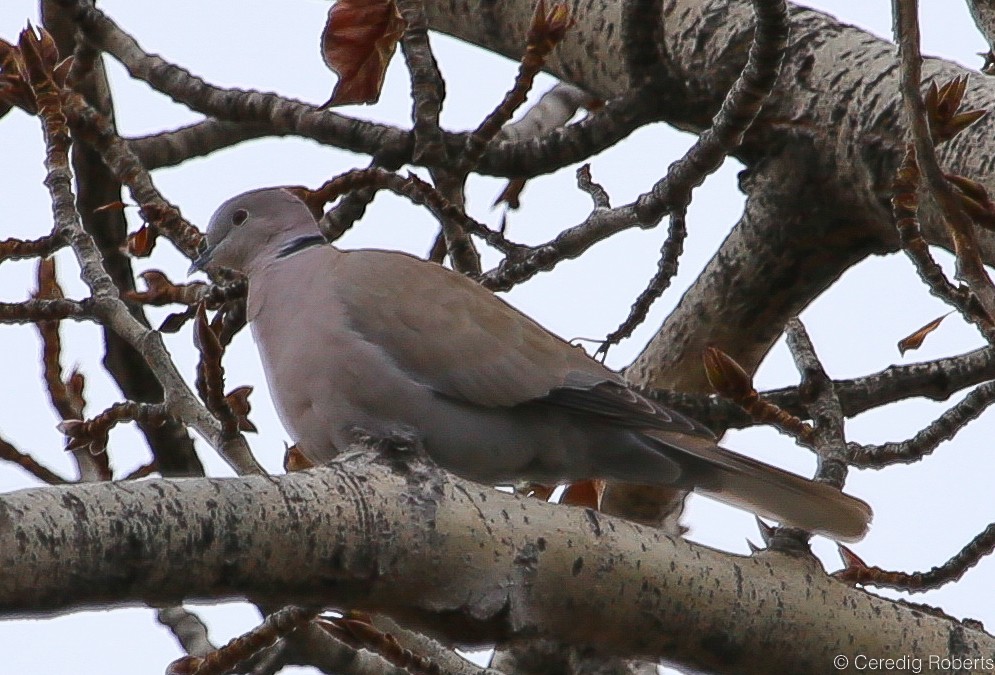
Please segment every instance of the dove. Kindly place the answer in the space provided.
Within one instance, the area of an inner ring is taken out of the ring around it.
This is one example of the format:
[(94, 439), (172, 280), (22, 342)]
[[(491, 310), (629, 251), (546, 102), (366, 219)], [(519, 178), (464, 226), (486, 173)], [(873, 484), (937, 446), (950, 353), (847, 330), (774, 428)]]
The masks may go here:
[(210, 220), (203, 249), (190, 270), (226, 268), (242, 273), (248, 280), (247, 316), (277, 413), (293, 441), (311, 460), (322, 464), (357, 441), (371, 439), (419, 449), (440, 466), (464, 478), (491, 485), (531, 481), (553, 483), (596, 478), (689, 489), (788, 525), (846, 542), (863, 537), (872, 518), (868, 504), (825, 484), (812, 481), (721, 448), (708, 428), (633, 390), (618, 373), (552, 333), (465, 275), (401, 252), (382, 250), (340, 250), (326, 242), (298, 187), (248, 191), (221, 204)]

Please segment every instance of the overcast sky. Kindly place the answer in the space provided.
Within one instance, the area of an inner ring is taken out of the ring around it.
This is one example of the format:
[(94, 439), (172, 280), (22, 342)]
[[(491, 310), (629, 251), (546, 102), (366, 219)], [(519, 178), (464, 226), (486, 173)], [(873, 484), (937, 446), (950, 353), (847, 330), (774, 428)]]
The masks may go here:
[[(317, 103), (328, 99), (335, 77), (324, 68), (316, 45), (329, 4), (318, 0), (175, 2), (102, 0), (100, 6), (143, 45), (218, 85), (268, 90)], [(990, 494), (995, 468), (991, 445), (993, 415), (988, 413), (918, 466), (852, 473), (846, 490), (873, 503), (876, 517), (869, 537), (853, 548), (871, 565), (921, 571), (942, 563), (995, 518)], [(865, 260), (802, 315), (831, 376), (850, 377), (873, 373), (889, 365), (960, 353), (981, 346), (981, 338), (952, 315), (920, 351), (900, 357), (894, 343), (948, 309), (927, 294), (903, 255)], [(82, 613), (50, 620), (0, 623), (1, 671), (15, 673), (158, 672), (181, 654), (170, 633), (156, 625), (149, 609)], [(625, 317), (630, 304), (654, 272), (665, 229), (625, 233), (509, 294), (509, 299), (563, 338), (602, 338)], [(161, 192), (202, 228), (216, 205), (238, 191), (273, 184), (317, 185), (339, 172), (366, 165), (367, 159), (294, 138), (251, 142), (153, 175)], [(37, 332), (30, 326), (0, 326), (0, 436), (66, 475), (73, 473), (41, 380)], [(688, 216), (689, 235), (678, 278), (634, 337), (611, 351), (609, 365), (622, 368), (638, 353), (738, 218), (743, 198), (736, 188), (737, 163), (731, 160), (696, 193)], [(38, 121), (16, 110), (0, 120), (0, 206), (3, 212), (1, 237), (39, 237), (51, 229), (50, 208), (43, 180), (43, 148)], [(475, 126), (512, 84), (516, 64), (440, 35), (432, 38), (449, 91), (442, 123), (456, 131)], [(618, 205), (646, 190), (694, 139), (657, 124), (592, 160), (592, 171)], [(521, 211), (509, 215), (509, 237), (536, 243), (581, 220), (591, 208), (590, 199), (575, 187), (573, 167), (529, 183)], [(425, 254), (438, 226), (424, 213), (389, 195), (380, 195), (363, 220), (340, 242), (343, 247), (378, 246)], [(273, 413), (251, 337), (245, 330), (230, 348), (226, 361), (228, 387), (255, 384), (252, 418), (261, 431), (249, 441), (264, 465), (278, 472), (286, 435)], [(199, 117), (127, 77), (117, 63), (109, 62), (120, 131), (126, 136), (154, 132), (192, 122)], [(923, 6), (924, 51), (977, 69), (986, 46), (961, 3), (931, 0)], [(89, 416), (119, 400), (119, 393), (102, 372), (99, 329), (67, 322), (63, 326), (63, 366), (78, 365), (86, 377)], [(686, 514), (692, 540), (745, 554), (747, 538), (760, 541), (751, 516), (697, 497)], [(989, 558), (953, 586), (915, 598), (960, 617), (975, 618), (995, 627), (995, 607), (991, 602), (995, 563)], [(868, 442), (905, 439), (937, 416), (946, 405), (914, 400), (849, 421), (849, 440)], [(813, 456), (766, 429), (728, 434), (724, 445), (811, 476)], [(407, 125), (410, 113), (407, 76), (399, 54), (390, 68), (382, 100), (375, 106), (349, 111), (370, 119)], [(807, 3), (887, 38), (891, 32), (890, 2), (827, 1)], [(259, 622), (253, 608), (237, 604), (197, 609), (210, 622), (214, 642), (221, 644)], [(111, 433), (111, 459), (118, 475), (147, 462), (150, 455), (139, 435), (123, 424)], [(34, 261), (0, 264), (0, 301), (23, 301), (34, 286)], [(13, 42), (27, 20), (38, 23), (35, 0), (4, 0), (0, 5), (0, 37)], [(796, 383), (798, 377), (782, 339), (757, 375), (762, 388)], [(489, 208), (504, 182), (480, 177), (471, 183), (468, 208), (473, 216), (496, 225), (502, 214)], [(188, 263), (162, 241), (151, 259), (135, 261), (137, 269), (158, 268), (181, 281)], [(189, 329), (166, 339), (181, 368), (192, 383), (196, 358)], [(70, 298), (85, 294), (71, 253), (56, 255), (61, 282)], [(0, 492), (33, 486), (32, 480), (15, 467), (0, 465)], [(212, 475), (231, 475), (230, 469), (202, 444), (201, 457)], [(832, 543), (819, 540), (815, 547), (830, 568), (840, 566)], [(543, 76), (536, 84), (540, 93), (554, 82)], [(149, 308), (153, 322), (171, 312)], [(128, 215), (134, 230), (140, 225), (133, 209)]]

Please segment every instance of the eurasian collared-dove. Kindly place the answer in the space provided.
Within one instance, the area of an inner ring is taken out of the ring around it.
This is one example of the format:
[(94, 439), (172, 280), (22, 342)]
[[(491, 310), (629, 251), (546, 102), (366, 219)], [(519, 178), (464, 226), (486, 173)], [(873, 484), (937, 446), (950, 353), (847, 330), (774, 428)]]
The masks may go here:
[(467, 478), (493, 485), (527, 479), (545, 482), (598, 478), (689, 488), (772, 519), (845, 541), (863, 537), (872, 514), (868, 504), (825, 486), (720, 448), (706, 428), (628, 388), (621, 377), (462, 275), (402, 253), (377, 250), (342, 251), (324, 242), (309, 207), (289, 189), (271, 188), (244, 193), (225, 202), (210, 219), (204, 251), (191, 269), (224, 267), (244, 272), (249, 282), (248, 317), (280, 418), (299, 448), (314, 461), (326, 461), (358, 438), (391, 439), (419, 445), (436, 463)]

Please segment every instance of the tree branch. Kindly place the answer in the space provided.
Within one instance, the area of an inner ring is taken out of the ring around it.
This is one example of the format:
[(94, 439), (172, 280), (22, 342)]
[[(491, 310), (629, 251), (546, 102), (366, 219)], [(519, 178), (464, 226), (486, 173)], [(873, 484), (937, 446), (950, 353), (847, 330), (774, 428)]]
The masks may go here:
[(722, 553), (584, 509), (561, 507), (493, 491), (418, 464), (395, 472), (365, 453), (351, 453), (325, 468), (282, 476), (80, 485), (20, 491), (0, 497), (0, 613), (5, 616), (40, 616), (87, 607), (174, 603), (189, 599), (247, 597), (256, 600), (357, 608), (382, 612), (462, 644), (481, 644), (509, 638), (542, 636), (628, 656), (661, 658), (722, 672), (835, 672), (831, 659), (844, 643), (846, 654), (950, 655), (968, 659), (995, 653), (995, 637), (905, 604), (875, 597), (828, 578), (813, 559), (768, 552), (748, 557)]

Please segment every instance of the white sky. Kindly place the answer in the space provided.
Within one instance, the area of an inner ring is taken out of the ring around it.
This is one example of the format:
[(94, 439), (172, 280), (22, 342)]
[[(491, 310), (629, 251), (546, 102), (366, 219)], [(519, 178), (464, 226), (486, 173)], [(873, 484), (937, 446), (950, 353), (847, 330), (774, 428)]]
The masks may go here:
[[(334, 80), (322, 63), (316, 47), (328, 4), (317, 0), (174, 2), (102, 0), (100, 6), (145, 47), (219, 85), (270, 90), (317, 103), (328, 99)], [(990, 495), (995, 462), (990, 455), (991, 414), (987, 414), (919, 465), (851, 474), (848, 491), (871, 501), (877, 515), (870, 535), (853, 549), (871, 565), (921, 571), (942, 563), (995, 518)], [(981, 345), (981, 338), (952, 315), (919, 351), (900, 358), (894, 343), (947, 310), (926, 292), (903, 256), (870, 259), (854, 269), (802, 316), (832, 377), (869, 375), (889, 365), (960, 353)], [(154, 623), (150, 609), (82, 613), (48, 620), (0, 622), (4, 673), (108, 672), (159, 672), (181, 653), (170, 633)], [(509, 299), (563, 337), (600, 337), (615, 328), (654, 271), (665, 229), (623, 234), (513, 292)], [(154, 175), (158, 187), (192, 222), (203, 226), (218, 202), (245, 189), (274, 184), (318, 184), (341, 171), (365, 165), (366, 159), (298, 139), (252, 142)], [(37, 333), (31, 326), (0, 326), (0, 436), (66, 475), (72, 474), (41, 379)], [(619, 368), (632, 360), (738, 218), (743, 200), (735, 185), (739, 164), (729, 162), (696, 193), (687, 222), (690, 233), (678, 278), (634, 337), (611, 352), (609, 364)], [(0, 237), (35, 238), (51, 230), (50, 211), (43, 179), (41, 132), (37, 121), (15, 110), (0, 121), (0, 207), (4, 216)], [(449, 92), (442, 122), (453, 130), (474, 126), (511, 84), (516, 64), (444, 37), (432, 37)], [(658, 124), (592, 160), (593, 173), (618, 205), (647, 189), (693, 140)], [(509, 216), (511, 238), (536, 242), (580, 221), (591, 207), (588, 197), (577, 190), (571, 168), (530, 183), (523, 197), (524, 209)], [(426, 214), (389, 195), (380, 195), (363, 220), (340, 242), (344, 247), (379, 246), (425, 253), (437, 228)], [(226, 360), (228, 387), (255, 384), (252, 418), (262, 432), (249, 440), (260, 459), (277, 472), (286, 436), (272, 410), (254, 348), (246, 331), (236, 340)], [(986, 47), (961, 3), (931, 0), (923, 3), (924, 51), (977, 68)], [(162, 130), (197, 120), (197, 116), (128, 78), (114, 61), (110, 62), (120, 130), (127, 136)], [(101, 372), (98, 328), (66, 322), (63, 326), (63, 363), (67, 370), (77, 363), (86, 376), (89, 416), (120, 399), (115, 387)], [(760, 541), (751, 516), (700, 498), (694, 500), (686, 516), (693, 540), (745, 554), (747, 538)], [(995, 627), (995, 608), (990, 601), (995, 562), (988, 558), (955, 585), (912, 599), (939, 606), (954, 616), (975, 618)], [(914, 400), (848, 422), (850, 440), (873, 442), (904, 439), (936, 417), (946, 405)], [(727, 435), (725, 445), (810, 476), (812, 455), (767, 430), (752, 430)], [(395, 124), (407, 124), (410, 112), (407, 77), (399, 54), (390, 68), (381, 103), (354, 113)], [(891, 30), (890, 3), (829, 0), (809, 3), (887, 38)], [(197, 609), (210, 623), (214, 642), (221, 644), (259, 622), (254, 610), (242, 605)], [(112, 464), (121, 475), (149, 460), (141, 437), (122, 424), (111, 435)], [(34, 262), (0, 264), (0, 301), (22, 301), (34, 285)], [(0, 36), (12, 42), (27, 19), (38, 22), (35, 0), (4, 0), (0, 5)], [(501, 214), (488, 208), (504, 182), (480, 178), (471, 184), (468, 208), (474, 216), (496, 226)], [(798, 382), (782, 340), (757, 375), (762, 388)], [(159, 268), (181, 281), (187, 264), (163, 241), (151, 260), (136, 261), (136, 268)], [(188, 329), (166, 341), (191, 383), (196, 359)], [(82, 297), (84, 291), (70, 253), (57, 255), (61, 281), (69, 297)], [(16, 467), (0, 465), (0, 492), (35, 484)], [(200, 454), (212, 475), (232, 475), (227, 466), (202, 445)], [(839, 567), (832, 544), (821, 540), (815, 547), (830, 568)], [(154, 323), (175, 309), (148, 310)], [(544, 91), (553, 81), (542, 76), (536, 88)]]

